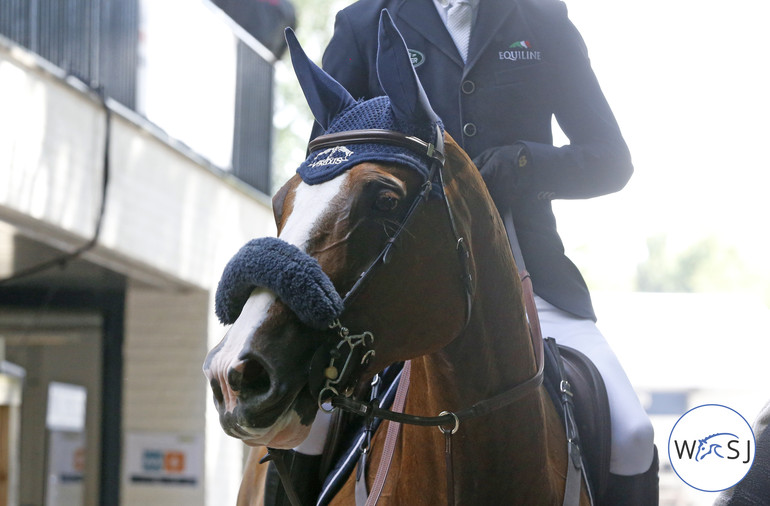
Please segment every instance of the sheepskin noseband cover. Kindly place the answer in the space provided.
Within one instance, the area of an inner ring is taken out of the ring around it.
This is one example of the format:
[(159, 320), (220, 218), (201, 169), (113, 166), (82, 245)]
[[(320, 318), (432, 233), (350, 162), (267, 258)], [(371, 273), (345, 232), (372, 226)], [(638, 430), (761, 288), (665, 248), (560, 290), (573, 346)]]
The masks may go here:
[(215, 312), (222, 324), (232, 324), (240, 314), (245, 303), (255, 288), (262, 287), (272, 290), (286, 304), (291, 308), (302, 322), (311, 327), (321, 330), (326, 328), (341, 314), (343, 307), (342, 300), (333, 285), (316, 260), (295, 246), (273, 236), (250, 240), (228, 263), (219, 282), (215, 299)]

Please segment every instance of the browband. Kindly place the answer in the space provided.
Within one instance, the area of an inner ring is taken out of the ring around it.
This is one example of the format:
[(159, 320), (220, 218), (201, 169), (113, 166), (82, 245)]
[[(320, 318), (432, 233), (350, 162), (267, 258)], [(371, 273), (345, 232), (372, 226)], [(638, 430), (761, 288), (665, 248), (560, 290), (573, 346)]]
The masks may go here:
[(327, 148), (351, 144), (360, 144), (383, 143), (403, 147), (443, 164), (445, 160), (443, 145), (443, 135), (437, 125), (437, 141), (435, 145), (413, 136), (408, 136), (400, 132), (381, 129), (370, 129), (354, 130), (322, 135), (317, 137), (308, 144), (308, 151), (312, 152)]

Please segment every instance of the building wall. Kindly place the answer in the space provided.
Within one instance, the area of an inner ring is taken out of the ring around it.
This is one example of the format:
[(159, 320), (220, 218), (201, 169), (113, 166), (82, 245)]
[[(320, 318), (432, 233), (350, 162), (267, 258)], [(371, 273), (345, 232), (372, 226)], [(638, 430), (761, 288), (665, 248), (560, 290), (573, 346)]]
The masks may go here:
[[(83, 475), (83, 506), (94, 506), (98, 505), (100, 468), (102, 464), (100, 455), (102, 394), (101, 390), (102, 348), (99, 315), (69, 315), (73, 321), (83, 318), (76, 331), (29, 329), (18, 334), (5, 332), (8, 361), (23, 367), (26, 372), (22, 410), (25, 425), (20, 444), (20, 450), (23, 456), (20, 462), (21, 472), (26, 478), (22, 480), (19, 492), (19, 504), (45, 504), (46, 481), (49, 481), (51, 433), (47, 428), (48, 388), (51, 381), (63, 382), (84, 387), (87, 392), (87, 406), (85, 424), (85, 453)], [(37, 319), (36, 323), (45, 327), (48, 320), (55, 316), (51, 312), (45, 313), (40, 312), (28, 316)], [(6, 317), (8, 313), (0, 312), (0, 319)], [(19, 346), (23, 342), (28, 346)]]
[[(248, 239), (275, 234), (269, 198), (212, 165), (117, 103), (108, 102), (106, 106), (84, 86), (63, 76), (40, 59), (22, 49), (0, 45), (0, 219), (19, 233), (61, 251), (71, 251), (89, 241), (94, 235), (99, 216), (105, 170), (103, 153), (108, 145), (109, 173), (102, 226), (96, 246), (84, 254), (82, 259), (128, 278), (124, 349), (123, 430), (124, 458), (131, 435), (187, 433), (204, 441), (203, 483), (192, 488), (121, 485), (121, 504), (219, 504), (234, 504), (241, 472), (242, 444), (224, 435), (219, 426), (200, 367), (207, 350), (220, 340), (224, 330), (215, 319), (211, 299), (224, 265)], [(192, 116), (191, 121), (206, 121)]]
[[(127, 290), (124, 347), (124, 383), (123, 418), (124, 446), (131, 443), (127, 435), (158, 434), (170, 436), (177, 435), (191, 438), (199, 436), (202, 452), (206, 405), (209, 400), (206, 381), (201, 371), (202, 357), (206, 355), (207, 341), (208, 293), (199, 290), (167, 292), (132, 284)], [(124, 448), (123, 479), (121, 486), (121, 500), (123, 504), (136, 504), (166, 506), (177, 505), (192, 506), (204, 504), (204, 484), (202, 480), (195, 485), (134, 484), (126, 478), (131, 466), (124, 460), (127, 454)], [(203, 479), (203, 461), (201, 467), (192, 471)]]
[[(94, 262), (157, 284), (159, 277), (171, 282), (205, 288), (213, 286), (225, 262), (250, 237), (275, 234), (268, 198), (189, 152), (174, 148), (174, 142), (118, 104), (111, 102), (109, 180), (104, 220), (98, 250), (86, 257)], [(0, 217), (65, 248), (81, 244), (93, 235), (102, 198), (103, 156), (106, 139), (106, 112), (99, 100), (77, 84), (68, 84), (28, 54), (0, 46), (0, 110), (4, 111), (0, 125)]]
[(98, 211), (104, 129), (104, 113), (95, 100), (83, 94), (81, 90), (49, 77), (47, 73), (37, 66), (29, 53), (0, 47), (0, 108), (3, 112), (0, 124), (0, 218), (4, 214), (9, 220), (59, 229), (56, 239), (61, 239), (64, 232), (76, 238), (88, 237), (92, 232)]

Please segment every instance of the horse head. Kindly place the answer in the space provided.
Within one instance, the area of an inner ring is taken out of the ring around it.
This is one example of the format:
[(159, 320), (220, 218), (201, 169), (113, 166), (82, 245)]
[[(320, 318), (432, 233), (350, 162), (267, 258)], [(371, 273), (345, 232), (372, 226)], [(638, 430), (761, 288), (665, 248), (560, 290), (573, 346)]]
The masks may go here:
[[(469, 317), (474, 278), (474, 259), (458, 238), (470, 239), (470, 211), (460, 192), (476, 195), (490, 221), (497, 216), (481, 180), (466, 154), (443, 131), (442, 124), (434, 113), (414, 71), (405, 44), (386, 11), (380, 21), (377, 69), (384, 96), (358, 102), (338, 83), (308, 59), (290, 30), (286, 30), (294, 69), (315, 118), (326, 134), (310, 144), (310, 153), (297, 172), (272, 199), (279, 238), (252, 241), (228, 264), (217, 292), (217, 315), (231, 326), (220, 344), (209, 352), (204, 367), (225, 432), (249, 444), (291, 449), (306, 438), (324, 395), (319, 386), (318, 371), (336, 368), (335, 374), (350, 376), (334, 392), (343, 393), (391, 363), (435, 352), (460, 335)], [(354, 352), (345, 349), (339, 357), (339, 343), (350, 335), (360, 336), (361, 347)], [(446, 156), (444, 176), (436, 177), (436, 166)], [(349, 355), (355, 357), (352, 372), (341, 364)]]

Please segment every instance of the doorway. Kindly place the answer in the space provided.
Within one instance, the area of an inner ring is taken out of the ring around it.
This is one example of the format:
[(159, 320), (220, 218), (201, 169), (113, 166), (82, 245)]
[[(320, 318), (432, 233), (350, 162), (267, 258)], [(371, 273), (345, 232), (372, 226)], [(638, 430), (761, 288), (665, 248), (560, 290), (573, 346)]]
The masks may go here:
[(26, 373), (21, 410), (19, 504), (54, 506), (94, 506), (99, 504), (102, 430), (102, 374), (103, 368), (102, 317), (99, 313), (82, 310), (37, 310), (3, 309), (0, 313), (0, 332), (5, 342), (6, 360), (25, 369)]

